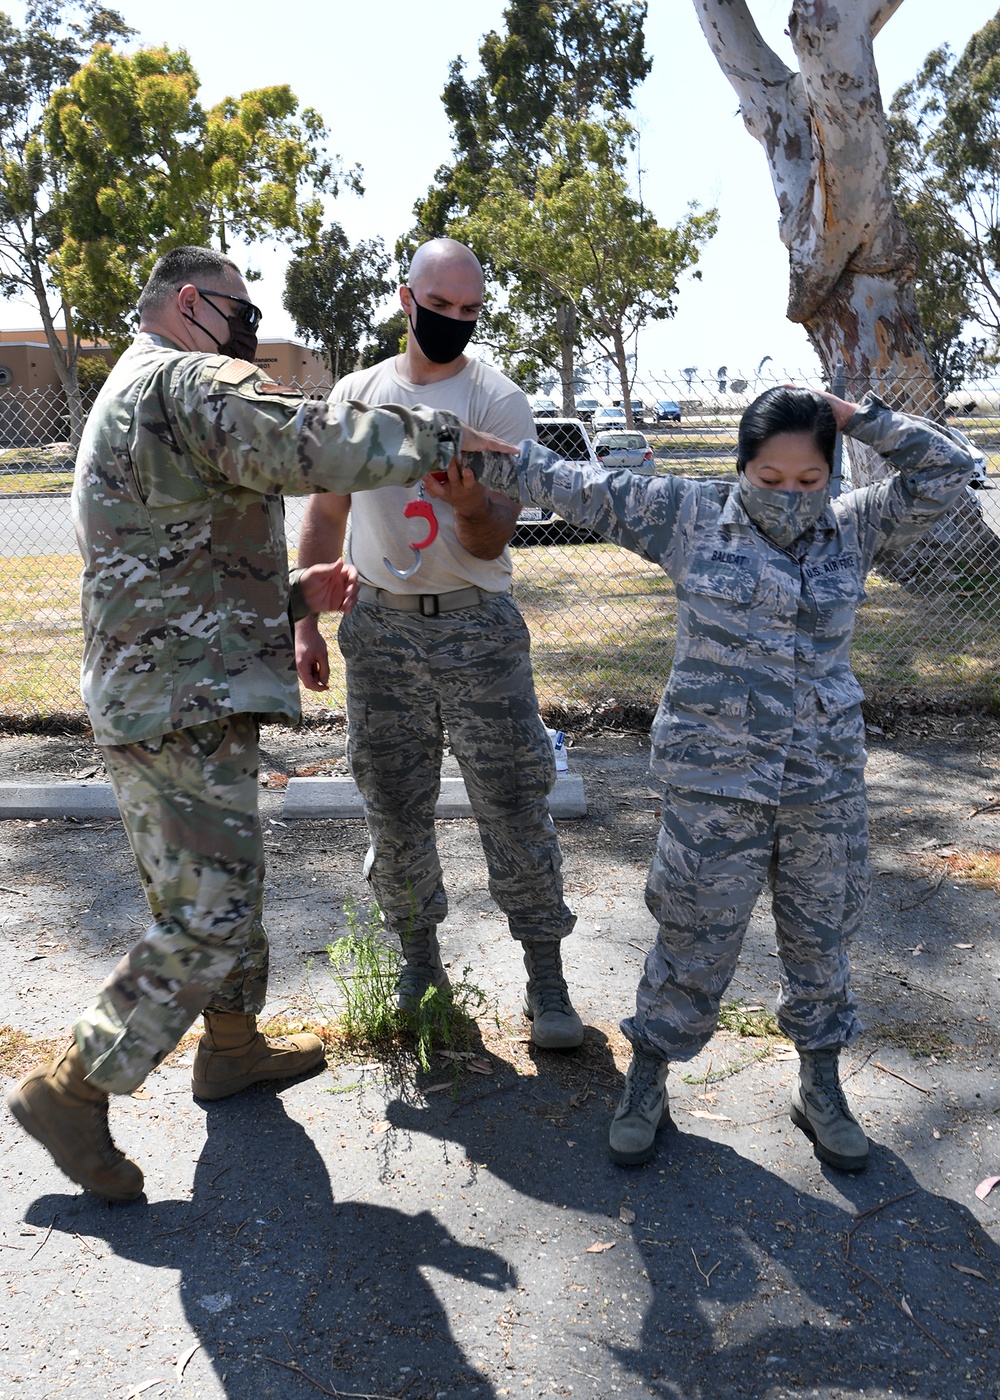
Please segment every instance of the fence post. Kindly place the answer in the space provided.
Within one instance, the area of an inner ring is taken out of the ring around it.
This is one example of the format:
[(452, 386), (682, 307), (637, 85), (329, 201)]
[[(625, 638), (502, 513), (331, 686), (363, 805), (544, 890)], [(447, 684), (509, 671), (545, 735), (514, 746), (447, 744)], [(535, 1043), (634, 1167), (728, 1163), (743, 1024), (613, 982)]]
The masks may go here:
[[(830, 486), (831, 497), (837, 497), (841, 492), (843, 484), (843, 440), (842, 435), (838, 430), (835, 440)], [(831, 387), (831, 393), (840, 398), (844, 398), (846, 390), (846, 369), (843, 363), (838, 363), (835, 367)]]

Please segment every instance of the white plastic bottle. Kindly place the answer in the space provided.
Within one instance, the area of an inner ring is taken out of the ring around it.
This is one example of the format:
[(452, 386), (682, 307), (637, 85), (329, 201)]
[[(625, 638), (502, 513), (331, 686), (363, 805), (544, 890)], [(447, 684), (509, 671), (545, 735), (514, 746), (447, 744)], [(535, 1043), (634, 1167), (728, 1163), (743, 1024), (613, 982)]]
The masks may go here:
[(561, 730), (556, 730), (546, 727), (546, 731), (553, 749), (555, 761), (557, 778), (568, 774), (568, 763), (565, 742), (565, 733)]

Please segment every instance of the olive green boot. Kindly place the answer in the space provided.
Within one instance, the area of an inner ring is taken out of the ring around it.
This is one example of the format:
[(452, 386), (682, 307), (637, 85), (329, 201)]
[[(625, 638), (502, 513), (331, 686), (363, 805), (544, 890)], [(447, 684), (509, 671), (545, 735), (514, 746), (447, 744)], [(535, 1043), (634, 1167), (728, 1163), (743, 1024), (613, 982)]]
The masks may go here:
[(397, 984), (397, 1007), (406, 1012), (415, 1012), (426, 992), (431, 985), (442, 989), (449, 987), (449, 980), (442, 963), (435, 926), (410, 931), (400, 936), (404, 965), (401, 970)]
[(524, 963), (529, 976), (523, 1006), (524, 1015), (531, 1021), (531, 1041), (541, 1049), (569, 1049), (578, 1047), (583, 1043), (584, 1031), (582, 1021), (572, 1006), (562, 968), (560, 942), (555, 940), (522, 944)]
[(310, 1032), (267, 1038), (257, 1029), (256, 1016), (205, 1011), (203, 1015), (205, 1030), (198, 1044), (192, 1071), (192, 1092), (197, 1099), (220, 1100), (257, 1083), (290, 1078), (311, 1070), (324, 1061), (323, 1042)]
[(611, 1160), (618, 1165), (641, 1165), (653, 1156), (656, 1133), (670, 1118), (666, 1082), (669, 1066), (667, 1060), (635, 1050), (627, 1073), (624, 1091), (610, 1127), (609, 1144)]
[(109, 1095), (86, 1082), (84, 1061), (74, 1042), (48, 1066), (34, 1070), (10, 1091), (6, 1103), (22, 1127), (47, 1149), (58, 1167), (74, 1182), (103, 1198), (118, 1202), (132, 1202), (142, 1194), (144, 1182), (142, 1171), (113, 1144), (108, 1124)]
[(814, 1051), (799, 1050), (800, 1064), (799, 1078), (792, 1092), (790, 1112), (791, 1121), (814, 1141), (816, 1154), (820, 1160), (835, 1168), (846, 1171), (860, 1171), (866, 1167), (869, 1150), (869, 1143), (863, 1130), (851, 1112), (839, 1080), (838, 1068), (839, 1046)]

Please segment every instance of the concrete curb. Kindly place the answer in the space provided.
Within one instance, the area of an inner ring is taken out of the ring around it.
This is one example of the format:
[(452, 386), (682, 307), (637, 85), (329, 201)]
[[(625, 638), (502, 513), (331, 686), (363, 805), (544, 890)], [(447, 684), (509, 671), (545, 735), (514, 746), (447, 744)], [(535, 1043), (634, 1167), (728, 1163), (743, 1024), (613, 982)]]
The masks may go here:
[[(81, 819), (118, 818), (118, 806), (110, 783), (0, 783), (0, 820)], [(363, 810), (360, 795), (353, 780), (345, 778), (294, 778), (289, 781), (282, 811), (283, 819), (318, 818), (363, 819)], [(578, 818), (588, 815), (582, 775), (566, 775), (559, 778), (548, 802), (553, 818)], [(444, 778), (435, 814), (438, 819), (467, 818), (474, 814), (461, 778)]]
[[(288, 783), (282, 815), (286, 818), (325, 817), (359, 820), (363, 815), (361, 797), (353, 780), (346, 778), (321, 778), (293, 778)], [(588, 815), (582, 775), (564, 775), (557, 779), (555, 788), (549, 798), (549, 809), (553, 818), (578, 818)], [(474, 815), (462, 778), (442, 778), (440, 794), (435, 810), (436, 819), (468, 818)]]
[(107, 783), (62, 782), (34, 784), (22, 783), (0, 783), (0, 819), (15, 820), (36, 820), (44, 818), (105, 818), (118, 816), (118, 808), (111, 785)]

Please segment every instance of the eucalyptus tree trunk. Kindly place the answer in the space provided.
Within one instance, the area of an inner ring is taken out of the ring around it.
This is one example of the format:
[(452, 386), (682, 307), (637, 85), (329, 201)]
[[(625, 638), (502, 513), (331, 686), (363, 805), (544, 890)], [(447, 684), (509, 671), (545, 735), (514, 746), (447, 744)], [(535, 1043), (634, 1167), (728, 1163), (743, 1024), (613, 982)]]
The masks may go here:
[[(837, 6), (826, 0), (793, 0), (788, 31), (800, 68), (790, 69), (762, 38), (745, 0), (694, 0), (697, 16), (712, 51), (738, 96), (745, 126), (765, 150), (779, 210), (779, 235), (788, 251), (790, 272), (787, 318), (803, 325), (829, 378), (843, 364), (848, 398), (860, 397), (870, 386), (893, 406), (943, 421), (945, 405), (927, 356), (914, 294), (915, 250), (891, 195), (884, 116), (872, 41), (904, 0), (853, 0)], [(970, 512), (962, 550), (973, 544), (980, 561), (1000, 570), (1000, 541)], [(880, 458), (863, 446), (848, 440), (853, 484), (861, 484), (886, 474)], [(937, 530), (929, 537), (940, 559), (959, 548), (959, 531)]]
[(575, 390), (575, 350), (577, 331), (577, 315), (575, 305), (570, 301), (563, 301), (556, 304), (555, 321), (560, 347), (560, 379), (563, 417), (576, 417)]

